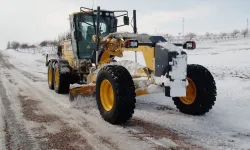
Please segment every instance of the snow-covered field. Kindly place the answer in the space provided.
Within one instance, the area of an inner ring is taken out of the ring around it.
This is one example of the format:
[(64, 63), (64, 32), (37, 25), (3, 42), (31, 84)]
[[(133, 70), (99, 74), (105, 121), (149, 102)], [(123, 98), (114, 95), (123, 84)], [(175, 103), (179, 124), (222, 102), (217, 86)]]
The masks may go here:
[[(209, 41), (197, 43), (197, 49), (192, 51), (187, 51), (189, 64), (194, 63), (203, 65), (211, 71), (216, 80), (218, 96), (215, 105), (211, 111), (205, 115), (199, 117), (186, 115), (178, 112), (171, 99), (166, 97), (162, 94), (154, 94), (137, 97), (137, 103), (134, 117), (145, 122), (153, 123), (157, 130), (161, 127), (172, 132), (178, 133), (179, 136), (184, 136), (193, 143), (199, 145), (204, 148), (215, 149), (250, 149), (250, 58), (250, 39), (241, 39), (239, 40), (221, 41), (217, 43)], [(84, 113), (79, 113), (80, 107), (71, 107), (66, 95), (61, 95), (57, 96), (54, 91), (49, 90), (46, 83), (47, 75), (47, 69), (45, 65), (45, 56), (38, 54), (19, 53), (13, 50), (1, 50), (0, 53), (13, 65), (17, 68), (17, 72), (19, 72), (34, 82), (29, 84), (38, 91), (33, 93), (36, 97), (40, 96), (45, 105), (58, 105), (62, 110), (66, 110), (72, 113), (71, 118), (77, 113), (76, 117), (82, 115), (87, 115)], [(93, 101), (91, 108), (88, 113), (87, 119), (91, 118), (95, 125), (101, 124), (102, 127), (98, 127), (99, 131), (104, 135), (108, 136), (118, 144), (121, 149), (130, 149), (135, 147), (121, 140), (127, 139), (122, 136), (113, 138), (114, 132), (127, 134), (123, 132), (132, 132), (135, 134), (141, 131), (140, 125), (126, 128), (110, 126), (102, 120), (99, 115)], [(153, 131), (147, 133), (142, 137), (147, 137), (147, 134), (154, 134), (153, 138), (147, 138), (151, 142), (164, 147), (171, 145), (160, 133), (157, 139), (157, 133), (152, 133), (157, 131)], [(16, 81), (17, 85), (23, 91), (27, 88), (32, 88), (25, 85), (26, 79), (17, 79), (22, 81)], [(139, 149), (148, 148), (147, 144), (136, 141), (132, 137), (129, 141), (141, 146)], [(134, 53), (124, 53), (124, 60), (134, 60)], [(60, 116), (61, 111), (57, 113), (55, 106), (46, 106), (56, 110), (49, 110), (67, 120), (66, 114)], [(138, 53), (138, 63), (144, 64), (142, 56)], [(3, 84), (7, 86), (7, 80), (2, 80)], [(144, 124), (139, 121), (135, 122), (139, 124)], [(93, 146), (96, 143), (92, 141)], [(163, 133), (167, 133), (164, 129)], [(7, 72), (2, 70), (2, 73)], [(48, 99), (53, 97), (53, 100)], [(82, 103), (76, 103), (79, 105)], [(115, 129), (110, 129), (110, 127)]]
[[(178, 112), (178, 113), (169, 114), (168, 112), (160, 111), (153, 111), (161, 114), (156, 119), (154, 115), (151, 119), (155, 122), (168, 127), (176, 129), (178, 132), (182, 132), (186, 135), (194, 137), (196, 142), (200, 142), (202, 144), (206, 144), (210, 146), (216, 146), (213, 148), (236, 148), (250, 149), (250, 91), (250, 39), (241, 39), (239, 40), (232, 40), (226, 41), (226, 40), (215, 43), (212, 40), (200, 43), (197, 43), (197, 49), (192, 51), (186, 51), (188, 54), (188, 64), (201, 64), (208, 68), (212, 73), (216, 81), (218, 94), (216, 103), (212, 110), (204, 116), (200, 117), (187, 116)], [(167, 98), (162, 94), (155, 94), (153, 95), (142, 96), (137, 98), (139, 102), (154, 103), (163, 105), (175, 110), (175, 107), (171, 99)], [(147, 111), (142, 115), (141, 112), (137, 111), (136, 115), (140, 115), (148, 119), (149, 115)], [(135, 54), (127, 54), (131, 61), (131, 55)]]

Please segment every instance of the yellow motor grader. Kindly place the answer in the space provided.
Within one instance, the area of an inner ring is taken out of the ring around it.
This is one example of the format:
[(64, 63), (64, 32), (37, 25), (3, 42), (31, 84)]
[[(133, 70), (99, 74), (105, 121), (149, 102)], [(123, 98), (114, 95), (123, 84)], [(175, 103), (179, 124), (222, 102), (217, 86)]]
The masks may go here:
[[(46, 57), (46, 66), (48, 66), (48, 85), (50, 89), (54, 89), (58, 93), (68, 93), (71, 101), (76, 97), (80, 95), (87, 96), (95, 96), (98, 108), (103, 119), (112, 124), (119, 124), (128, 121), (133, 115), (137, 96), (155, 93), (164, 93), (166, 97), (172, 97), (174, 103), (181, 112), (193, 115), (203, 115), (211, 109), (215, 102), (217, 93), (215, 81), (209, 70), (202, 66), (197, 64), (187, 64), (187, 53), (182, 49), (196, 49), (195, 42), (189, 41), (182, 43), (169, 43), (161, 36), (153, 36), (146, 34), (138, 34), (136, 22), (136, 10), (133, 10), (133, 33), (125, 32), (117, 32), (117, 28), (122, 26), (129, 25), (128, 11), (119, 11), (101, 10), (98, 5), (97, 10), (81, 7), (79, 12), (76, 12), (69, 15), (71, 35), (71, 39), (63, 41), (58, 47), (58, 58), (54, 59), (48, 59), (48, 54)], [(123, 61), (117, 61), (113, 58), (122, 57), (125, 52), (140, 53), (144, 57), (145, 66), (133, 65), (138, 67), (133, 71), (121, 63)], [(123, 24), (117, 24), (120, 16), (123, 20)]]

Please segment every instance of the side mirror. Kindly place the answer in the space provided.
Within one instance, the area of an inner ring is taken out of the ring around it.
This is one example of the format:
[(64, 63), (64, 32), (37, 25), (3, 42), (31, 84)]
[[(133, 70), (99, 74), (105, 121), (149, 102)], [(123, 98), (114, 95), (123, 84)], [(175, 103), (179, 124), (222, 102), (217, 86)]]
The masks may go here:
[(128, 16), (125, 16), (123, 17), (124, 25), (129, 25), (129, 17)]
[(185, 49), (192, 50), (196, 48), (196, 43), (193, 41), (187, 41), (187, 42), (183, 44), (183, 49)]

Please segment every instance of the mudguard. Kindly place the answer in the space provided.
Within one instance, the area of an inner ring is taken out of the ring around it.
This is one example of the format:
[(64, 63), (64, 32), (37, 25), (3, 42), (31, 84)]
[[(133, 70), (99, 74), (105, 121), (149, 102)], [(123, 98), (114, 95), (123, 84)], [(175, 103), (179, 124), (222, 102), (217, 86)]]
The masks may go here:
[(51, 59), (47, 62), (46, 63), (47, 66), (51, 61), (52, 63), (52, 68), (55, 68), (55, 65), (59, 65), (61, 67), (60, 71), (61, 69), (61, 73), (70, 73), (72, 71), (72, 67), (70, 66), (68, 61), (64, 59)]
[(154, 70), (155, 82), (159, 85), (164, 85), (165, 87), (165, 96), (171, 97), (182, 96), (186, 96), (186, 86), (187, 66), (187, 57), (186, 52), (182, 51), (181, 49), (177, 47), (173, 44), (168, 42), (163, 42), (159, 43), (156, 43), (155, 48), (155, 55)]

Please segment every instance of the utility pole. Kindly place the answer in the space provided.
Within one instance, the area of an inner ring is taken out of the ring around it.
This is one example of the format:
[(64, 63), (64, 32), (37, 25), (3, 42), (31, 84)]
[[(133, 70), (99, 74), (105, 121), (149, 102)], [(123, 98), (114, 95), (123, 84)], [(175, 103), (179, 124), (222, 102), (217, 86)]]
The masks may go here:
[(182, 23), (182, 35), (184, 41), (184, 18), (183, 16)]
[(247, 32), (248, 30), (248, 17), (247, 19)]
[(94, 9), (95, 4), (95, 0), (93, 0), (92, 3), (92, 9)]

